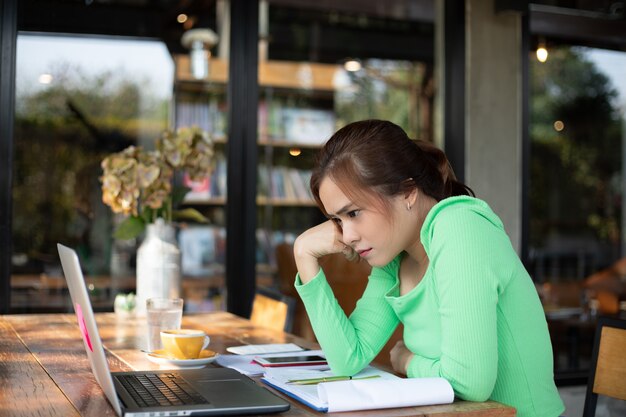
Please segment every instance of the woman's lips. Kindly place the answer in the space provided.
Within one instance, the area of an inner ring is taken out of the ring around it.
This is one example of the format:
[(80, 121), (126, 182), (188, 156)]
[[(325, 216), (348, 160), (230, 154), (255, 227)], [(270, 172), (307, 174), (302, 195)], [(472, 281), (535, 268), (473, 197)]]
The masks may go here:
[(366, 256), (371, 252), (372, 248), (368, 248), (370, 249), (363, 250), (359, 250), (358, 253), (361, 257), (365, 257)]

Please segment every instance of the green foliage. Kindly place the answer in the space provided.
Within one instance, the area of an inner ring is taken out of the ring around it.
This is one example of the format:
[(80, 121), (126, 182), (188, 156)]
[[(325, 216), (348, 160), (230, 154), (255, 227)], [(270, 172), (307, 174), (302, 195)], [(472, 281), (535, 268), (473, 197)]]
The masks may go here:
[(116, 239), (128, 240), (134, 238), (138, 236), (145, 230), (146, 226), (146, 222), (142, 217), (136, 216), (130, 216), (119, 224), (115, 231), (113, 235)]
[(197, 210), (192, 208), (187, 208), (185, 209), (181, 209), (173, 211), (173, 219), (176, 221), (190, 221), (200, 223), (207, 223), (208, 219)]
[(392, 61), (368, 60), (363, 70), (348, 73), (349, 84), (337, 92), (335, 99), (336, 103), (335, 108), (338, 119), (338, 124), (342, 126), (354, 121), (373, 118), (392, 121), (402, 127), (410, 137), (417, 138), (421, 127), (417, 119), (420, 112), (427, 110), (418, 108), (418, 98), (424, 78), (424, 64)]
[[(572, 236), (592, 235), (599, 239), (615, 245), (619, 241), (619, 195), (623, 191), (616, 181), (621, 171), (621, 121), (615, 105), (617, 93), (606, 76), (587, 58), (585, 49), (572, 47), (552, 50), (547, 63), (531, 62), (531, 124), (530, 128), (531, 144), (531, 242), (542, 247), (549, 235)], [(564, 129), (558, 132), (553, 125), (557, 120), (563, 123)]]

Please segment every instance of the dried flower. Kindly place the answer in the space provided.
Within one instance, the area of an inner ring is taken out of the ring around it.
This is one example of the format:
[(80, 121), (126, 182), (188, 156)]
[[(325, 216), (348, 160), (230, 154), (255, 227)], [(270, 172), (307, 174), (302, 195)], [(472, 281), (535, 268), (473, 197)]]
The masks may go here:
[[(173, 185), (174, 173), (179, 170), (194, 179), (204, 178), (212, 170), (214, 153), (213, 142), (207, 132), (196, 127), (179, 129), (175, 132), (167, 131), (158, 139), (155, 151), (145, 151), (140, 147), (131, 146), (120, 152), (109, 155), (101, 163), (103, 174), (100, 179), (102, 183), (103, 202), (109, 206), (114, 213), (120, 213), (130, 216), (120, 224), (114, 236), (125, 239), (134, 238), (143, 231), (145, 225), (160, 217), (169, 223), (175, 218), (185, 218), (200, 221), (207, 221), (197, 210), (189, 209), (177, 211), (172, 207), (180, 203), (189, 189)], [(172, 197), (176, 193), (177, 201)]]

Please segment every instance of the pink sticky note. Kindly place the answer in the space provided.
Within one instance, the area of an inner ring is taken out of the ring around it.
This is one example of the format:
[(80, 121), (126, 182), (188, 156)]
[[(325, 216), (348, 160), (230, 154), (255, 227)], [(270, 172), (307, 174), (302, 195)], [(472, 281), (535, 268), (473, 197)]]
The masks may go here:
[(86, 326), (86, 325), (80, 304), (76, 303), (75, 306), (76, 313), (78, 321), (78, 324), (84, 338), (85, 342), (91, 351), (92, 352), (93, 352), (93, 348), (91, 342), (88, 330)]

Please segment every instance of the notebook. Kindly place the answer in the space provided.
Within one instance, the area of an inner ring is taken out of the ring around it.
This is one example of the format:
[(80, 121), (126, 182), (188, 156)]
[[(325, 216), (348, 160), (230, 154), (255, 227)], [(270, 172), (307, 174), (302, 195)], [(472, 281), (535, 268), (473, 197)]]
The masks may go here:
[(401, 378), (376, 368), (369, 366), (356, 375), (348, 377), (344, 376), (337, 376), (330, 371), (301, 370), (292, 368), (268, 368), (261, 381), (318, 411), (325, 412), (337, 412), (444, 404), (452, 403), (454, 399), (454, 392), (449, 382), (443, 378)]
[(228, 368), (210, 368), (178, 370), (119, 372), (110, 372), (76, 252), (71, 248), (57, 244), (59, 254), (87, 354), (95, 377), (118, 416), (162, 416), (248, 414), (261, 414), (287, 411), (290, 407), (288, 403), (240, 373)]

